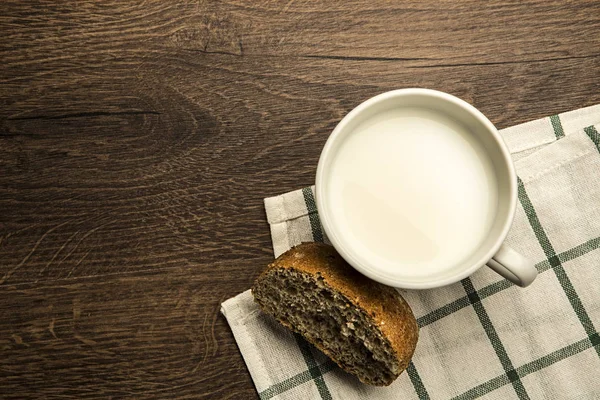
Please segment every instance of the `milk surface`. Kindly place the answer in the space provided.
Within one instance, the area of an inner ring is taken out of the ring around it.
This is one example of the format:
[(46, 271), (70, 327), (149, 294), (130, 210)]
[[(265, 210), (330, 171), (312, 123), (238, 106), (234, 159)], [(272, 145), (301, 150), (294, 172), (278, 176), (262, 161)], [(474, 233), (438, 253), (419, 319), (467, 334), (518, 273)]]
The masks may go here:
[(497, 205), (497, 184), (493, 166), (483, 147), (464, 126), (438, 112), (421, 109), (399, 109), (378, 114), (359, 125), (342, 144), (333, 161), (327, 198), (331, 205), (333, 221), (352, 248), (380, 267), (401, 273), (405, 271), (414, 276), (425, 276), (457, 266), (476, 250), (486, 236), (494, 219)]

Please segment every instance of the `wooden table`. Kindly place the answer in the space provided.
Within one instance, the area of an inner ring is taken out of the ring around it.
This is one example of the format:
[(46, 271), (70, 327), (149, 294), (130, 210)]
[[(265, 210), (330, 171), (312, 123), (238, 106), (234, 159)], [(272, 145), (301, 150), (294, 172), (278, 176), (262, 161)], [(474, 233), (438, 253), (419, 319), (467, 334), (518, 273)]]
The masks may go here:
[(596, 1), (382, 1), (224, 1), (120, 1), (40, 2), (5, 0), (0, 6), (1, 47), (0, 134), (0, 397), (5, 398), (256, 398), (256, 392), (226, 322), (219, 312), (220, 302), (249, 288), (257, 274), (273, 258), (262, 198), (312, 184), (320, 150), (330, 132), (345, 113), (370, 96), (399, 87), (426, 87), (446, 91), (469, 101), (486, 114), (499, 128), (600, 102), (600, 2)]

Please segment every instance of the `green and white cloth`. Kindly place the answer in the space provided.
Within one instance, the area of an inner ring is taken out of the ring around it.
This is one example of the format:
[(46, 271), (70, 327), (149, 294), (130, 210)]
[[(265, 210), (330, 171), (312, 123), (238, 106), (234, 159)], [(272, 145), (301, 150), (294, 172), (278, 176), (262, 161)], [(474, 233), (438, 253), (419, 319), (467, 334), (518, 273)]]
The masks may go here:
[[(600, 104), (504, 129), (501, 133), (513, 155), (519, 179), (518, 191), (519, 203), (514, 223), (506, 241), (508, 245), (535, 261), (539, 274), (535, 282), (526, 289), (516, 287), (485, 267), (458, 284), (431, 290), (401, 292), (412, 308), (420, 326), (420, 338), (410, 368), (389, 387), (369, 387), (342, 371), (317, 350), (261, 312), (248, 291), (222, 303), (222, 313), (226, 316), (261, 399), (474, 399), (600, 399), (600, 192)], [(276, 256), (297, 244), (308, 241), (327, 241), (320, 224), (312, 187), (265, 199), (265, 204)]]

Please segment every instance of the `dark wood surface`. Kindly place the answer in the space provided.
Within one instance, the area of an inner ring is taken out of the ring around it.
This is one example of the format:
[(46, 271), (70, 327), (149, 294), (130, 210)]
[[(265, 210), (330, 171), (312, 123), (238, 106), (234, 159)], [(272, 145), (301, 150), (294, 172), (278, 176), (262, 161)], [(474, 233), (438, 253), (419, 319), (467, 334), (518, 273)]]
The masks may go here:
[(218, 304), (249, 287), (259, 272), (273, 257), (262, 198), (312, 184), (321, 147), (338, 120), (360, 102), (383, 91), (405, 87), (428, 87), (452, 93), (474, 104), (500, 128), (600, 102), (600, 1), (585, 1), (335, 1), (119, 1), (41, 2), (4, 0), (0, 5), (0, 306), (0, 398), (202, 398), (249, 399), (258, 397)]

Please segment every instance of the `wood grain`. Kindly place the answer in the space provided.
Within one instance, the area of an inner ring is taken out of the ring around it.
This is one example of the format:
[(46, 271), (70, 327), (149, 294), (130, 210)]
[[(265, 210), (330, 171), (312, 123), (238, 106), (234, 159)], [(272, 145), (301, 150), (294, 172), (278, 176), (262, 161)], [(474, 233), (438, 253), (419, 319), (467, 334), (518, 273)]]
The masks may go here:
[(329, 133), (344, 114), (366, 98), (387, 90), (404, 87), (429, 87), (458, 95), (482, 110), (499, 128), (600, 102), (600, 3), (596, 1), (500, 1), (322, 2), (293, 1), (287, 2), (139, 1), (28, 2), (6, 1), (0, 5), (0, 53), (0, 273), (0, 398), (158, 397), (163, 398), (254, 398), (256, 393), (225, 321), (218, 313), (221, 301), (247, 289), (273, 254), (261, 199), (313, 183), (318, 154)]
[[(222, 273), (191, 276), (187, 271), (171, 270), (167, 274), (160, 270), (131, 275), (121, 275), (110, 280), (97, 278), (79, 279), (73, 281), (5, 287), (0, 293), (0, 301), (5, 312), (2, 322), (0, 341), (3, 398), (48, 397), (83, 398), (104, 397), (137, 397), (148, 394), (169, 399), (175, 392), (179, 398), (251, 398), (255, 394), (230, 333), (227, 329), (216, 329), (218, 318), (216, 301), (228, 298), (222, 279), (235, 285), (235, 279)], [(225, 370), (228, 375), (227, 381), (221, 377)], [(214, 298), (215, 302), (207, 302), (206, 298)]]

